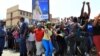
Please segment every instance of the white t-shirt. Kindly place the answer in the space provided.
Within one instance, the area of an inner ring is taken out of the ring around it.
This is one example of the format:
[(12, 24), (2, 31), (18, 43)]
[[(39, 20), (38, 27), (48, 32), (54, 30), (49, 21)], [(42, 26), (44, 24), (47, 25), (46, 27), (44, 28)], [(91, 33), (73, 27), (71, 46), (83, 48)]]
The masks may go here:
[(4, 27), (4, 31), (6, 32), (6, 27)]
[(28, 41), (35, 41), (35, 34), (34, 33), (30, 33), (28, 39)]

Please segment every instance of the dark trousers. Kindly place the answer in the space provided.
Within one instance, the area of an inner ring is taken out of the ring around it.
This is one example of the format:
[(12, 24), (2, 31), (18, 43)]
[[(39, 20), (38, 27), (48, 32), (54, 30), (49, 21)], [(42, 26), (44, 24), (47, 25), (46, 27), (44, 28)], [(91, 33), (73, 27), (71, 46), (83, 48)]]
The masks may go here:
[(88, 35), (86, 40), (88, 40), (86, 42), (88, 50), (88, 54), (93, 46), (93, 38), (92, 40), (93, 36), (94, 35), (90, 34)]
[(69, 40), (70, 44), (69, 43), (70, 49), (70, 51), (71, 55), (75, 55), (76, 47), (76, 41), (75, 37), (71, 37)]
[(53, 55), (58, 56), (64, 56), (66, 49), (67, 45), (65, 41), (65, 39), (60, 36), (57, 36), (57, 40), (56, 49), (56, 53)]
[(19, 44), (20, 48), (20, 56), (27, 56), (27, 53), (26, 42), (25, 38), (21, 37), (20, 40)]
[(13, 49), (14, 43), (14, 38), (12, 37), (8, 37), (8, 47), (9, 49)]
[(36, 56), (36, 48), (35, 41), (28, 41), (29, 46), (32, 46), (29, 48), (31, 49), (27, 51), (30, 56)]
[(2, 56), (2, 52), (4, 48), (5, 39), (0, 37), (0, 56)]

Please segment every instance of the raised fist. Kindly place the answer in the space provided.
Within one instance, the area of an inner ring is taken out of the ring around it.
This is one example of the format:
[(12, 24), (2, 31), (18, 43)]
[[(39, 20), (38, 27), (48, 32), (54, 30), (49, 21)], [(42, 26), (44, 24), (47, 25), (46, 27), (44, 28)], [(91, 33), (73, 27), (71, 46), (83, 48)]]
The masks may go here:
[(85, 4), (85, 1), (82, 3)]
[(85, 3), (88, 5), (89, 5), (89, 2)]

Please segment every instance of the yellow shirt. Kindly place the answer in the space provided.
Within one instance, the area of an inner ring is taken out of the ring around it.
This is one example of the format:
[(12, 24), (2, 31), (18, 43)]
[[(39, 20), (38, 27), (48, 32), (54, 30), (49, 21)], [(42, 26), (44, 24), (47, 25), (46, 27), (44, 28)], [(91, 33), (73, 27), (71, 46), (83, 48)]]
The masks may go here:
[(44, 33), (44, 35), (43, 39), (48, 40), (50, 40), (50, 38), (52, 35), (52, 30), (46, 29)]

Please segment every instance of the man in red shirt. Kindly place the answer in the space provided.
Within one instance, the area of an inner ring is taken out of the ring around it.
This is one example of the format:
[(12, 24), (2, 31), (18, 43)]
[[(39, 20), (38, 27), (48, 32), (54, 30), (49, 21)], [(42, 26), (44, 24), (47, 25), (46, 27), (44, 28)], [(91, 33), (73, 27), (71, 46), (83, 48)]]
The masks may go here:
[(42, 56), (42, 49), (43, 51), (42, 46), (42, 39), (44, 35), (44, 30), (42, 29), (42, 25), (38, 25), (38, 27), (34, 30), (36, 38), (36, 50), (37, 48), (36, 55), (38, 56)]

